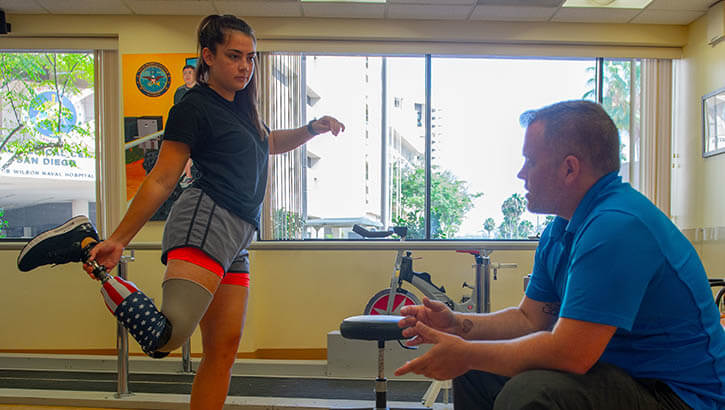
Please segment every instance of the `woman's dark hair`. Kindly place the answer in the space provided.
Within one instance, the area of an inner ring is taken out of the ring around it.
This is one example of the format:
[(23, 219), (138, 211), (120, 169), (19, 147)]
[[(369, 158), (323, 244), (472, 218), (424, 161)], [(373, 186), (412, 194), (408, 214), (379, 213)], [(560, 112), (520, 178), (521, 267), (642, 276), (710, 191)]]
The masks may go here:
[[(250, 37), (256, 45), (256, 39), (253, 29), (244, 20), (232, 15), (209, 15), (202, 20), (198, 29), (198, 42), (199, 56), (196, 68), (196, 80), (200, 83), (206, 84), (208, 79), (209, 67), (204, 60), (202, 53), (204, 48), (208, 48), (212, 53), (216, 54), (217, 46), (226, 42), (231, 30), (236, 30)], [(261, 120), (258, 108), (257, 95), (257, 75), (253, 73), (252, 77), (245, 89), (239, 92), (235, 100), (240, 100), (245, 103), (243, 106), (252, 123), (256, 128), (262, 139), (266, 138), (268, 133)]]

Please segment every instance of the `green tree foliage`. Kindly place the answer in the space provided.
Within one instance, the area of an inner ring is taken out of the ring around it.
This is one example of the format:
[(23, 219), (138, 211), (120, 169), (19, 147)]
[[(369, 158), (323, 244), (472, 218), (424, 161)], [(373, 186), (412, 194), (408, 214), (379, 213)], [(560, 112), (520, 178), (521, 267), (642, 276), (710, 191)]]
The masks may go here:
[[(604, 60), (604, 89), (602, 101), (602, 106), (612, 118), (619, 131), (632, 135), (639, 135), (639, 119), (640, 111), (637, 106), (638, 98), (631, 102), (631, 72), (634, 68), (635, 91), (640, 89), (641, 67), (640, 63), (628, 60)], [(596, 67), (589, 67), (590, 77), (586, 84), (591, 88), (584, 94), (583, 98), (594, 100), (596, 95)], [(626, 161), (625, 148), (623, 143), (620, 148), (621, 160)], [(632, 112), (635, 116), (634, 130), (630, 130), (630, 121)], [(634, 103), (634, 108), (630, 105)]]
[[(504, 216), (504, 218), (498, 228), (499, 239), (513, 239), (522, 238), (520, 234), (519, 227), (521, 224), (521, 216), (525, 211), (527, 203), (525, 197), (518, 193), (514, 193), (502, 203), (501, 209)], [(523, 237), (524, 238), (528, 237), (528, 233)]]
[(0, 238), (4, 238), (8, 235), (5, 231), (5, 229), (9, 226), (9, 222), (5, 219), (5, 212), (3, 208), (0, 208)]
[(273, 238), (276, 240), (280, 240), (303, 239), (303, 233), (305, 222), (303, 218), (297, 213), (288, 211), (284, 208), (280, 208), (275, 210), (272, 217), (273, 221)]
[(491, 235), (491, 232), (495, 230), (496, 228), (495, 224), (495, 220), (493, 218), (489, 217), (484, 221), (483, 225), (483, 229), (487, 232), (487, 235), (490, 239)]
[[(440, 171), (439, 167), (433, 166), (431, 178), (431, 239), (438, 239), (453, 238), (458, 231), (466, 213), (473, 208), (473, 200), (480, 197), (484, 193), (469, 193), (466, 181), (459, 180), (449, 171)], [(408, 238), (420, 239), (425, 238), (425, 171), (421, 168), (413, 170), (408, 169), (402, 170), (400, 193), (393, 192), (393, 202), (401, 205), (399, 210), (393, 212), (392, 219), (394, 224), (408, 227)]]
[[(28, 155), (37, 154), (92, 157), (88, 147), (93, 145), (93, 139), (90, 121), (85, 126), (71, 125), (67, 122), (72, 115), (70, 110), (63, 104), (63, 100), (79, 94), (82, 90), (94, 86), (94, 65), (92, 55), (85, 53), (0, 53), (0, 108), (2, 112), (2, 123), (0, 123), (0, 153), (5, 154), (0, 161), (0, 170), (4, 170), (14, 162), (24, 160)], [(52, 99), (43, 99), (37, 97), (44, 92), (52, 92)], [(40, 130), (50, 131), (50, 135), (44, 135)]]
[(530, 221), (526, 220), (522, 220), (519, 224), (517, 228), (517, 238), (527, 238), (533, 234), (534, 232), (534, 226)]

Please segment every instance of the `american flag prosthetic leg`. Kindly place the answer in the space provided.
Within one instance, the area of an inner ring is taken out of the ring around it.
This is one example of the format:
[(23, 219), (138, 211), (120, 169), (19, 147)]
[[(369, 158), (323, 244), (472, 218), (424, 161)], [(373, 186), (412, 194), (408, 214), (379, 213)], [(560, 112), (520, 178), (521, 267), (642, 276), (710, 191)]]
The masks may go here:
[(165, 345), (171, 336), (171, 324), (163, 314), (156, 307), (151, 300), (132, 283), (116, 276), (108, 275), (108, 279), (103, 282), (101, 290), (106, 306), (122, 325), (127, 329), (140, 345), (144, 353), (154, 358), (161, 358), (166, 356), (169, 352), (158, 352), (157, 349)]

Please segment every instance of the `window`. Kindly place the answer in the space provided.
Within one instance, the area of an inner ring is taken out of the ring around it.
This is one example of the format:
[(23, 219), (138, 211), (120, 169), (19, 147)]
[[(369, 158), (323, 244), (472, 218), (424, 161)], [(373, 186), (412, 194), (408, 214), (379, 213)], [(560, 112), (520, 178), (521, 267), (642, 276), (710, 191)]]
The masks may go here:
[(318, 118), (324, 115), (331, 115), (345, 122), (346, 132), (337, 138), (329, 134), (318, 136), (306, 144), (306, 151), (320, 157), (315, 167), (308, 170), (305, 181), (307, 188), (305, 194), (306, 207), (304, 237), (315, 239), (348, 238), (352, 224), (358, 223), (370, 228), (383, 228), (380, 217), (381, 173), (381, 155), (383, 59), (379, 57), (306, 56), (304, 65), (307, 90), (312, 89), (321, 98), (314, 106), (306, 105), (306, 118)]
[(1, 51), (0, 56), (0, 176), (0, 237), (11, 239), (29, 238), (40, 232), (60, 224), (74, 215), (86, 214), (95, 222), (95, 158), (94, 61), (92, 52), (67, 53), (53, 52), (15, 52)]
[(522, 150), (524, 130), (519, 123), (519, 115), (525, 111), (563, 100), (586, 98), (587, 92), (595, 82), (595, 60), (447, 58), (432, 58), (432, 106), (436, 111), (432, 130), (432, 169), (431, 238), (456, 238), (525, 239), (540, 233), (551, 218), (527, 212), (524, 185), (516, 176), (523, 163)]
[[(407, 225), (410, 239), (524, 239), (540, 234), (553, 216), (532, 214), (527, 211), (523, 183), (516, 176), (524, 160), (521, 154), (524, 130), (519, 123), (519, 115), (525, 111), (567, 99), (588, 99), (600, 101), (614, 118), (622, 136), (622, 174), (627, 181), (634, 173), (629, 170), (637, 166), (639, 69), (638, 60), (486, 58), (417, 56), (403, 57), (379, 56), (336, 56), (304, 55), (302, 67), (307, 97), (301, 100), (307, 119), (331, 114), (345, 123), (346, 131), (342, 136), (321, 135), (306, 144), (307, 159), (314, 158), (314, 167), (307, 167), (306, 175), (295, 183), (306, 187), (302, 192), (305, 212), (299, 220), (304, 226), (298, 239), (359, 239), (351, 230), (354, 223), (370, 229), (386, 229), (394, 225)], [(292, 239), (288, 237), (263, 236), (263, 239)]]
[(620, 147), (621, 167), (620, 174), (623, 180), (629, 183), (636, 188), (640, 188), (640, 162), (641, 118), (641, 60), (616, 60), (604, 59), (602, 63), (603, 67), (603, 75), (601, 104), (613, 119), (619, 131), (620, 137)]

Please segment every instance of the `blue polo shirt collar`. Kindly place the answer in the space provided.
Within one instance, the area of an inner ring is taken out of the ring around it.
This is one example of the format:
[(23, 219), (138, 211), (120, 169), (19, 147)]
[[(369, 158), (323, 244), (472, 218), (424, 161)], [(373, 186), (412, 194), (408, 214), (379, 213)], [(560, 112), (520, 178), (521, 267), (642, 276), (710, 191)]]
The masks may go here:
[(599, 179), (587, 192), (578, 205), (571, 219), (565, 228), (566, 232), (575, 233), (591, 212), (594, 206), (598, 203), (597, 199), (601, 193), (607, 189), (610, 185), (615, 183), (617, 184), (621, 183), (621, 177), (619, 176), (617, 171), (612, 171)]

